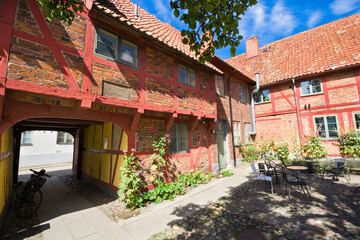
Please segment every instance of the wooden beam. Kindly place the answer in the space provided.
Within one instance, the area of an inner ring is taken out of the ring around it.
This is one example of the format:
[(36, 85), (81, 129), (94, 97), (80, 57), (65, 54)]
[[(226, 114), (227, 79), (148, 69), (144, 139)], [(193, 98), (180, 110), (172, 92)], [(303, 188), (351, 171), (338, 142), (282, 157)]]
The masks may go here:
[(210, 125), (207, 131), (207, 135), (208, 137), (211, 131), (214, 127), (216, 122), (214, 119), (210, 124)]
[(173, 113), (173, 115), (166, 121), (165, 128), (165, 132), (168, 133), (176, 117), (178, 116), (177, 113)]
[(198, 123), (201, 118), (199, 115), (198, 117), (194, 119), (191, 123), (190, 133), (192, 133), (196, 127)]
[(141, 113), (137, 112), (136, 112), (133, 117), (131, 125), (131, 132), (135, 132), (136, 128), (137, 128), (139, 121), (141, 117)]

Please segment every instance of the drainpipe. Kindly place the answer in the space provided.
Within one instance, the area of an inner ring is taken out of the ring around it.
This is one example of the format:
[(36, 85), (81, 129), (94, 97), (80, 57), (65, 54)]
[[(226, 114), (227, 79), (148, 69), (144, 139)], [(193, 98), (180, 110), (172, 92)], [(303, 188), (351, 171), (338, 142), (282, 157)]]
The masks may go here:
[(298, 101), (296, 91), (295, 78), (292, 78), (293, 87), (294, 93), (294, 97), (296, 110), (297, 120), (299, 135), (299, 139), (301, 147), (303, 143), (302, 144), (301, 137), (301, 128), (300, 128), (301, 126), (299, 114)]
[(254, 74), (256, 75), (256, 87), (251, 93), (251, 110), (252, 122), (253, 130), (248, 134), (252, 135), (256, 135), (256, 124), (255, 115), (254, 98), (254, 94), (258, 92), (259, 90), (259, 73)]
[(230, 78), (234, 75), (235, 71), (235, 69), (234, 69), (232, 74), (228, 77), (228, 89), (229, 101), (230, 115), (231, 129), (232, 141), (233, 153), (234, 163), (234, 167), (236, 167), (236, 162), (235, 145), (234, 138), (233, 125), (233, 121), (232, 108), (231, 97), (230, 82)]

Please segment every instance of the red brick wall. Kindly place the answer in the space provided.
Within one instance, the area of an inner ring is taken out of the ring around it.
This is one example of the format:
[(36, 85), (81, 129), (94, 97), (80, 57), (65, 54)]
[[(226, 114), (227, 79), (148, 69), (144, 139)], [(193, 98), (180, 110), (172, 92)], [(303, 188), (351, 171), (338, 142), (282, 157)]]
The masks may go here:
[(169, 80), (173, 80), (173, 60), (172, 58), (161, 53), (160, 52), (148, 47), (147, 49), (146, 58), (146, 72), (153, 75)]
[(132, 89), (131, 96), (132, 101), (139, 101), (139, 77), (134, 74), (128, 72), (120, 69), (111, 67), (98, 63), (94, 63), (93, 68), (93, 72), (92, 72), (96, 85), (94, 84), (92, 88), (92, 93), (102, 95), (102, 82), (105, 81), (128, 87)]
[(174, 106), (173, 85), (165, 83), (159, 82), (159, 81), (148, 78), (147, 77), (146, 84), (146, 102), (147, 104), (151, 104), (169, 107), (173, 107)]
[(194, 111), (197, 111), (197, 99), (196, 92), (189, 90), (184, 88), (178, 87), (178, 108), (183, 109)]
[(138, 152), (145, 151), (151, 151), (152, 149), (152, 145), (154, 132), (151, 130), (154, 129), (158, 132), (157, 133), (164, 131), (164, 121), (160, 120), (144, 119), (140, 119), (136, 132), (136, 149)]
[(29, 9), (28, 5), (25, 0), (19, 0), (18, 3), (16, 14), (14, 29), (29, 33), (39, 37), (43, 37), (41, 32), (34, 18)]
[(51, 52), (49, 48), (46, 46), (15, 37), (13, 36), (10, 51), (11, 51), (8, 68), (7, 77), (12, 79), (35, 83), (48, 86), (68, 89), (69, 88), (62, 73)]
[[(353, 112), (360, 112), (359, 91), (359, 80), (356, 80), (355, 73), (359, 69), (334, 72), (321, 76), (323, 93), (307, 96), (300, 96), (299, 82), (296, 83), (299, 98), (300, 124), (303, 128), (299, 130), (306, 136), (315, 134), (314, 123), (314, 117), (319, 116), (336, 115), (338, 122), (338, 128), (340, 132), (353, 129), (354, 125)], [(290, 87), (293, 83), (284, 83), (271, 88), (274, 97), (271, 101), (275, 100), (274, 109), (271, 103), (255, 105), (255, 109), (257, 116), (257, 138), (272, 139), (275, 141), (285, 141), (292, 145), (293, 143), (294, 127), (299, 134), (295, 111), (284, 97), (284, 94), (295, 107), (294, 92)], [(339, 141), (333, 140), (322, 141), (330, 155), (339, 155)], [(275, 114), (271, 113), (275, 108), (275, 112), (283, 111), (288, 113)], [(310, 110), (308, 107), (310, 103)]]

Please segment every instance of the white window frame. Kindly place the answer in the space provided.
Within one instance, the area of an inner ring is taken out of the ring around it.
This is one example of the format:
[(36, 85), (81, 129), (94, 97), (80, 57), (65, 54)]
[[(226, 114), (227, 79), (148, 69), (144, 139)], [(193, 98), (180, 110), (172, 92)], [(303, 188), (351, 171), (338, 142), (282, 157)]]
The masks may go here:
[[(32, 145), (32, 131), (24, 131), (23, 133), (22, 131), (21, 138), (21, 145)], [(26, 134), (29, 134), (29, 137), (25, 137)]]
[[(172, 152), (170, 152), (171, 154), (184, 153), (188, 153), (189, 151), (189, 139), (188, 128), (187, 124), (179, 123), (173, 123), (171, 127), (171, 128), (176, 127), (176, 135), (175, 137), (170, 135), (170, 139), (174, 139), (175, 138), (177, 139), (176, 143), (176, 151)], [(179, 150), (180, 146), (179, 135), (179, 130), (178, 126), (185, 126), (186, 128), (186, 149), (184, 150)], [(174, 141), (171, 141), (169, 145), (172, 144), (174, 144)], [(170, 150), (170, 145), (169, 147), (169, 152)]]
[[(216, 75), (215, 80), (216, 78), (216, 90), (217, 94), (224, 97), (225, 95), (225, 85), (224, 76), (222, 75)], [(222, 81), (223, 87), (222, 89), (223, 93), (219, 91), (221, 90), (218, 83), (220, 82), (218, 81)]]
[(235, 121), (233, 122), (233, 126), (234, 138), (235, 146), (240, 146), (241, 142), (241, 122), (237, 121)]
[(360, 135), (360, 120), (359, 121), (359, 128), (356, 127), (356, 115), (358, 115), (360, 119), (360, 116), (360, 112), (354, 112), (353, 115), (354, 128), (356, 132)]
[[(247, 102), (246, 86), (243, 84), (239, 83), (239, 101), (242, 103), (246, 104)], [(243, 100), (245, 101), (242, 101), (242, 98), (241, 97), (243, 93), (244, 98)]]
[[(74, 139), (72, 135), (70, 133), (66, 132), (58, 131), (57, 134), (57, 144), (61, 145), (68, 144), (72, 144), (74, 143)], [(66, 140), (69, 135), (72, 137), (72, 141), (71, 142), (67, 142)], [(63, 140), (60, 140), (60, 133), (64, 133)]]
[[(319, 78), (315, 78), (317, 79), (313, 79), (305, 81), (300, 82), (300, 90), (301, 96), (307, 96), (321, 94), (323, 93), (322, 82), (323, 81)], [(321, 88), (320, 92), (318, 92), (314, 93), (313, 88), (313, 81), (320, 81), (320, 88)], [(301, 85), (305, 83), (308, 82), (310, 89), (309, 87), (310, 93), (306, 94), (303, 93), (302, 87)]]

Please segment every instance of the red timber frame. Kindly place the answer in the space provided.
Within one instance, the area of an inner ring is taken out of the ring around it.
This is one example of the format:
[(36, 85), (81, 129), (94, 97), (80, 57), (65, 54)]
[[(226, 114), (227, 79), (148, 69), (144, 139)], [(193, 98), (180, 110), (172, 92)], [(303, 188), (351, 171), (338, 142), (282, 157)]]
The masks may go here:
[[(109, 23), (99, 19), (96, 15), (103, 14), (93, 10), (86, 10), (80, 15), (86, 19), (86, 26), (84, 51), (59, 44), (54, 37), (42, 13), (35, 0), (25, 0), (41, 32), (43, 37), (39, 37), (13, 28), (17, 1), (4, 0), (0, 9), (0, 27), (4, 30), (0, 40), (0, 46), (2, 50), (0, 54), (0, 112), (5, 116), (0, 126), (0, 132), (22, 120), (29, 118), (46, 117), (92, 120), (114, 123), (120, 126), (128, 134), (128, 149), (135, 148), (135, 133), (140, 119), (144, 118), (145, 110), (168, 113), (171, 117), (166, 120), (166, 132), (170, 129), (172, 123), (178, 121), (178, 114), (188, 115), (193, 120), (187, 121), (189, 129), (189, 144), (190, 152), (183, 154), (175, 154), (173, 158), (187, 156), (190, 160), (190, 168), (198, 167), (200, 157), (199, 152), (194, 160), (193, 157), (192, 132), (200, 119), (206, 119), (207, 124), (203, 131), (201, 139), (207, 134), (208, 146), (201, 146), (202, 140), (197, 150), (208, 148), (209, 166), (211, 172), (211, 161), (209, 133), (217, 119), (215, 77), (210, 78), (206, 92), (200, 89), (200, 81), (199, 64), (196, 68), (196, 88), (177, 82), (177, 64), (181, 63), (188, 66), (192, 64), (183, 60), (180, 54), (158, 48), (152, 44), (154, 40), (144, 36), (137, 37), (125, 31), (126, 27), (120, 29)], [(49, 48), (61, 70), (69, 87), (69, 90), (51, 87), (33, 83), (6, 78), (11, 39), (13, 36), (43, 45)], [(135, 102), (98, 95), (91, 93), (92, 83), (92, 69), (93, 63), (98, 63), (132, 73), (139, 77), (139, 101)], [(139, 68), (135, 69), (94, 55), (95, 24), (100, 26), (139, 45)], [(80, 102), (78, 109), (70, 109), (61, 107), (27, 103), (20, 103), (14, 100), (5, 99), (5, 89), (75, 100)], [(152, 48), (174, 59), (173, 74), (173, 81), (147, 73), (146, 68), (147, 46)], [(146, 103), (146, 78), (173, 85), (174, 107), (159, 106)], [(62, 52), (82, 57), (84, 61), (82, 82), (80, 87), (76, 82)], [(197, 97), (197, 107), (194, 111), (178, 108), (178, 87), (195, 92)], [(124, 107), (132, 109), (133, 115), (109, 113), (91, 110), (92, 103)], [(214, 114), (204, 113), (205, 104), (200, 101), (202, 95), (214, 101)], [(213, 70), (202, 68), (202, 70), (211, 71), (213, 76)]]
[[(276, 116), (293, 113), (297, 113), (299, 133), (300, 138), (304, 137), (303, 120), (304, 116), (310, 124), (310, 131), (315, 132), (314, 122), (313, 120), (314, 116), (329, 115), (336, 115), (338, 119), (339, 129), (346, 129), (345, 123), (343, 117), (343, 113), (347, 114), (349, 130), (355, 128), (353, 120), (353, 112), (360, 112), (360, 69), (358, 68), (351, 69), (354, 73), (355, 83), (330, 87), (328, 85), (326, 75), (329, 73), (324, 73), (318, 77), (315, 78), (321, 78), (323, 93), (318, 95), (301, 96), (300, 89), (300, 82), (309, 79), (314, 79), (312, 78), (306, 78), (296, 81), (295, 85), (296, 89), (297, 105), (288, 98), (294, 96), (294, 94), (285, 95), (277, 85), (266, 87), (263, 89), (270, 89), (271, 103), (265, 103), (267, 104), (271, 104), (271, 112), (267, 113), (256, 114), (257, 122), (280, 120), (282, 119), (273, 117)], [(357, 101), (353, 102), (331, 104), (329, 97), (329, 90), (340, 89), (348, 87), (356, 87), (359, 94)], [(304, 107), (300, 105), (300, 99), (313, 97), (323, 95), (325, 104), (324, 106), (311, 107), (310, 109), (304, 109)], [(276, 111), (275, 99), (285, 99), (291, 108), (285, 111)], [(333, 143), (337, 143), (339, 140), (323, 140), (324, 142)], [(274, 97), (274, 92), (278, 92), (282, 96)], [(328, 155), (331, 156), (339, 156), (338, 154)], [(348, 107), (346, 108), (338, 109), (340, 107)], [(289, 84), (294, 85), (290, 81)], [(265, 118), (271, 116), (272, 118)]]

